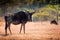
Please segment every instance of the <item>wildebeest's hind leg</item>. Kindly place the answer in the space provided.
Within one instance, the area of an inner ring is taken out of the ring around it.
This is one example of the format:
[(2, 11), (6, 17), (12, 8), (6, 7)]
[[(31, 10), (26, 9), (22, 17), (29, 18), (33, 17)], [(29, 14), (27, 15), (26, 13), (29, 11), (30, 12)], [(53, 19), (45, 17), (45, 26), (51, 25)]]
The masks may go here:
[(5, 35), (7, 35), (7, 30), (8, 26), (7, 23), (8, 25), (7, 20), (7, 16), (5, 16)]
[(7, 22), (5, 22), (5, 35), (7, 35)]
[(10, 20), (9, 22), (7, 16), (5, 16), (5, 35), (7, 35), (7, 29), (9, 26), (9, 30), (11, 34), (10, 25)]
[(7, 29), (8, 27), (11, 35), (12, 33), (10, 27), (10, 23), (6, 23), (5, 26), (5, 35), (7, 35)]

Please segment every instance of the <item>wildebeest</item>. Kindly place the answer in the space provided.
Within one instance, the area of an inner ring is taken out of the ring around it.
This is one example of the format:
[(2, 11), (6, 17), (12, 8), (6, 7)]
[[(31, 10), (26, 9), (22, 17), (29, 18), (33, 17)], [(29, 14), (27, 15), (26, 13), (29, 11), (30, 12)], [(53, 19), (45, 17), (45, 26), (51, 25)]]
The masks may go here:
[(56, 20), (53, 20), (52, 19), (51, 24), (55, 24), (58, 25), (58, 24)]
[(29, 22), (32, 16), (35, 12), (32, 12), (32, 13), (20, 11), (21, 12), (14, 13), (14, 15), (5, 16), (5, 33), (7, 36), (7, 29), (9, 28), (10, 33), (12, 34), (11, 29), (10, 31), (10, 27), (11, 23), (15, 25), (21, 24), (20, 32), (21, 34), (22, 27), (23, 25), (24, 34), (25, 32), (25, 25), (27, 22), (28, 20)]

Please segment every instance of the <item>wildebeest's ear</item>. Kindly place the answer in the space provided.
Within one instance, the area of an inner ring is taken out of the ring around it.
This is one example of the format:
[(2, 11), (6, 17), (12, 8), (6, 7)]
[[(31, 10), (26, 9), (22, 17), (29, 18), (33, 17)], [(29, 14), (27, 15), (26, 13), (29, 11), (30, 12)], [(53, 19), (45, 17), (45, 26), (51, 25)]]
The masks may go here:
[(35, 9), (33, 13), (32, 11), (32, 15), (40, 11), (38, 10), (40, 9)]

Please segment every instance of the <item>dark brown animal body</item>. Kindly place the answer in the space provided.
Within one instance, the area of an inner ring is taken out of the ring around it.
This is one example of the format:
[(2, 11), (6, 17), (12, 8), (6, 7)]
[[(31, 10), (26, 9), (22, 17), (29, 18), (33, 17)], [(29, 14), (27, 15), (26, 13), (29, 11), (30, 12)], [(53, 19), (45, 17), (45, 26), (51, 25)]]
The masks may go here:
[[(28, 13), (21, 11), (20, 12), (13, 14), (15, 15), (5, 16), (5, 33), (7, 36), (7, 30), (8, 28), (11, 34), (13, 33), (11, 32), (10, 27), (11, 23), (15, 25), (21, 24), (20, 32), (21, 34), (22, 27), (23, 25), (24, 34), (25, 32), (25, 24), (28, 23), (26, 22), (30, 20), (32, 16), (34, 12), (32, 13), (30, 13), (26, 12)], [(30, 16), (30, 19), (29, 18)]]

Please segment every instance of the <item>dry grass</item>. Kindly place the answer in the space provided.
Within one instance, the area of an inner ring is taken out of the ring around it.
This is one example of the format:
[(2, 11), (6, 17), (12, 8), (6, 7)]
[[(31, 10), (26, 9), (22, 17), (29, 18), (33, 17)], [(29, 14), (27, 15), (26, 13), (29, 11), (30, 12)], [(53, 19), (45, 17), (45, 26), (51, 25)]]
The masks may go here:
[(23, 29), (21, 34), (19, 34), (20, 26), (21, 25), (15, 25), (11, 24), (11, 27), (12, 35), (9, 34), (9, 30), (8, 33), (9, 35), (8, 36), (4, 36), (4, 29), (5, 23), (1, 21), (0, 22), (0, 40), (60, 40), (60, 23), (59, 21), (59, 25), (50, 24), (50, 22), (49, 21), (43, 22), (27, 22), (26, 27), (26, 34), (23, 34)]

